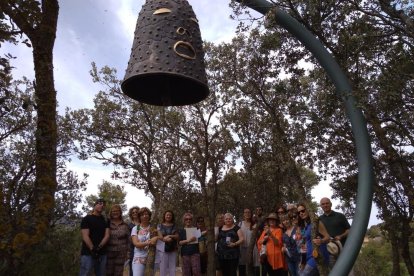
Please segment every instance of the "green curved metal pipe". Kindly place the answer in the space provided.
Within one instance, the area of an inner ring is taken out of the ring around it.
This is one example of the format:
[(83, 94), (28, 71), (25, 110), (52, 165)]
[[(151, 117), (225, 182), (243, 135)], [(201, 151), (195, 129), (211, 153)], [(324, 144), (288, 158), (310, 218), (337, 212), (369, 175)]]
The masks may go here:
[[(276, 7), (274, 16), (277, 23), (293, 35), (313, 54), (320, 64), (325, 70), (337, 89), (337, 94), (341, 98), (345, 105), (347, 115), (351, 123), (356, 146), (359, 173), (358, 176), (358, 186), (355, 215), (353, 221), (347, 241), (340, 256), (330, 274), (334, 276), (343, 275), (348, 275), (358, 255), (361, 248), (368, 224), (372, 205), (374, 175), (372, 167), (372, 152), (365, 119), (361, 110), (357, 107), (355, 98), (353, 97), (351, 86), (347, 78), (337, 63), (332, 56), (323, 46), (318, 39), (311, 34), (307, 29), (291, 16)], [(235, 1), (241, 3), (265, 15), (276, 6), (266, 0), (237, 0)]]

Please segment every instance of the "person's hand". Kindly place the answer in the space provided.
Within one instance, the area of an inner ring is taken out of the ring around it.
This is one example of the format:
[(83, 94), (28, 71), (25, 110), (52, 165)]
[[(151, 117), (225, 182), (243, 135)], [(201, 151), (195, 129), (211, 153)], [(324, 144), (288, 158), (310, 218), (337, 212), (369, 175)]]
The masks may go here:
[(313, 243), (318, 246), (322, 244), (322, 239), (318, 238), (314, 239), (313, 238)]
[(91, 255), (93, 259), (98, 259), (99, 257), (99, 248), (94, 246), (91, 251)]
[(228, 245), (227, 246), (232, 248), (237, 246), (237, 243), (235, 242), (230, 242), (226, 244)]
[(341, 236), (337, 235), (339, 236), (335, 236), (334, 239), (334, 240), (339, 241), (341, 240)]
[(196, 241), (196, 237), (191, 237), (188, 241), (190, 242), (188, 243)]
[(157, 243), (158, 237), (155, 237), (151, 238), (149, 241), (148, 239), (149, 245), (155, 245)]

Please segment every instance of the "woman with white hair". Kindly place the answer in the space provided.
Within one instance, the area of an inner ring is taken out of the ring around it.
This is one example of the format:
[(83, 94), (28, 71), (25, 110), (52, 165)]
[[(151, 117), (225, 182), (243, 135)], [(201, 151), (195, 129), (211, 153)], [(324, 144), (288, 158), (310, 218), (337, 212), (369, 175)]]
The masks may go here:
[(240, 246), (244, 241), (243, 234), (239, 226), (234, 224), (234, 218), (232, 214), (226, 213), (224, 216), (224, 226), (220, 227), (217, 239), (217, 250), (220, 266), (222, 270), (223, 275), (230, 276), (237, 276), (237, 270), (240, 254)]

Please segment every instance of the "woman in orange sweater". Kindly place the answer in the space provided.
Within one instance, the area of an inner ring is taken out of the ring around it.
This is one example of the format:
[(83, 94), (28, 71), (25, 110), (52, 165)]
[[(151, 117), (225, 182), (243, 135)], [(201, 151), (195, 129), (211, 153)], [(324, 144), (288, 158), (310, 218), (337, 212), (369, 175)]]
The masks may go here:
[(278, 227), (277, 215), (274, 213), (270, 213), (266, 220), (267, 225), (261, 235), (257, 243), (258, 248), (259, 252), (262, 252), (262, 247), (266, 245), (266, 257), (264, 261), (263, 265), (266, 266), (267, 272), (270, 276), (283, 276), (287, 275), (287, 267), (282, 250), (283, 245), (282, 240), (283, 230)]

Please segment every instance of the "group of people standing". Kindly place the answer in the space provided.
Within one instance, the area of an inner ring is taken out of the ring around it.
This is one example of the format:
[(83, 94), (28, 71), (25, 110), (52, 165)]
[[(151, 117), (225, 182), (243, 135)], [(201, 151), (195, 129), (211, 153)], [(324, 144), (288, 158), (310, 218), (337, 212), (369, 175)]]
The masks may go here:
[[(238, 268), (240, 276), (246, 275), (246, 263), (252, 264), (254, 269), (254, 275), (273, 275), (310, 276), (322, 274), (326, 275), (334, 265), (346, 240), (350, 228), (350, 224), (342, 213), (333, 211), (330, 198), (321, 198), (320, 205), (324, 213), (317, 218), (304, 203), (277, 206), (273, 212), (264, 217), (262, 207), (256, 208), (256, 213), (252, 216), (250, 209), (244, 209), (243, 220), (239, 224), (242, 234), (247, 240), (240, 249), (240, 256)], [(253, 247), (253, 254), (249, 255), (249, 248)], [(233, 273), (224, 275), (237, 275)]]
[[(96, 275), (123, 275), (125, 266), (129, 264), (130, 276), (154, 275), (154, 267), (158, 267), (161, 276), (175, 275), (177, 259), (177, 255), (181, 254), (182, 264), (182, 276), (198, 276), (206, 273), (208, 261), (215, 261), (218, 276), (245, 276), (252, 267), (254, 275), (272, 275), (311, 276), (328, 271), (334, 264), (347, 237), (350, 226), (344, 215), (331, 209), (332, 204), (329, 198), (322, 198), (320, 202), (324, 214), (318, 217), (312, 215), (305, 204), (289, 204), (285, 206), (279, 206), (265, 217), (262, 207), (257, 207), (254, 214), (248, 207), (244, 209), (242, 219), (236, 223), (234, 216), (229, 213), (216, 215), (216, 226), (207, 228), (202, 217), (197, 217), (195, 224), (192, 212), (186, 212), (182, 218), (183, 228), (177, 228), (174, 213), (169, 210), (164, 212), (161, 223), (155, 227), (150, 224), (152, 213), (148, 208), (132, 207), (129, 211), (130, 224), (123, 221), (121, 208), (118, 204), (111, 207), (108, 221), (101, 215), (105, 201), (97, 199), (92, 213), (83, 218), (81, 223), (82, 243), (80, 276), (87, 275), (93, 268)], [(208, 259), (207, 248), (207, 231), (214, 231), (216, 256), (214, 260)]]

